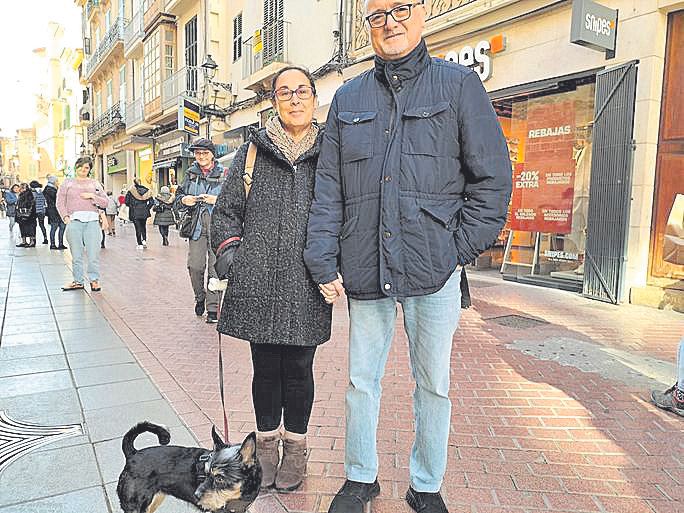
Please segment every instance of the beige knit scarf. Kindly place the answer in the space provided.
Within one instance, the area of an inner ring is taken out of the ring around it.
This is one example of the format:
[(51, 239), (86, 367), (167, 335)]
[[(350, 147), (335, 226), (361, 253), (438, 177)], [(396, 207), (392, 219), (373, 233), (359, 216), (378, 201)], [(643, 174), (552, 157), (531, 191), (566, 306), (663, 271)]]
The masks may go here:
[(292, 164), (303, 154), (307, 151), (314, 145), (319, 132), (319, 128), (316, 124), (312, 124), (306, 134), (299, 142), (295, 142), (293, 139), (283, 127), (278, 116), (273, 116), (266, 122), (266, 131), (268, 136), (271, 140), (282, 152), (287, 159)]

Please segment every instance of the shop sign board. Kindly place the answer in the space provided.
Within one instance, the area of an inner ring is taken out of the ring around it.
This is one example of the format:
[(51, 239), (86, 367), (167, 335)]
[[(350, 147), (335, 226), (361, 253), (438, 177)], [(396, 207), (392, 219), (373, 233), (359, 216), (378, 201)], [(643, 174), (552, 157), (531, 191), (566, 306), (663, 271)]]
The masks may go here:
[(253, 50), (254, 54), (262, 53), (263, 49), (263, 43), (261, 31), (262, 30), (258, 29), (256, 30), (255, 30), (253, 38), (254, 44)]
[(487, 81), (492, 75), (492, 55), (505, 50), (506, 44), (506, 39), (501, 33), (488, 40), (482, 40), (476, 43), (474, 46), (466, 45), (458, 50), (452, 50), (443, 55), (437, 56), (445, 60), (457, 63), (470, 68), (477, 72), (482, 82)]
[(511, 202), (511, 229), (523, 231), (562, 234), (571, 233), (574, 194), (575, 166), (573, 155), (575, 110), (573, 102), (568, 101), (552, 105), (546, 104), (535, 106), (529, 105), (527, 116), (527, 135), (525, 155), (525, 162), (514, 164), (513, 190)]
[(127, 170), (126, 153), (125, 149), (114, 153), (107, 156), (107, 173), (112, 174)]
[(186, 132), (194, 136), (198, 136), (200, 127), (199, 123), (200, 121), (200, 106), (186, 98), (181, 97), (179, 100), (178, 115), (178, 129)]
[(591, 0), (573, 0), (571, 28), (571, 42), (600, 51), (606, 51), (615, 52), (616, 42), (618, 15), (618, 10), (609, 8)]

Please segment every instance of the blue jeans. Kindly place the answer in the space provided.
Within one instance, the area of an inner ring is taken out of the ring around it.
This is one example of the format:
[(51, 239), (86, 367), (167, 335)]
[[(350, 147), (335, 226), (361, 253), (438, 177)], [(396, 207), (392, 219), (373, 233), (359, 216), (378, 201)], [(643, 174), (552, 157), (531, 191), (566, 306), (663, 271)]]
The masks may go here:
[(348, 479), (372, 484), (378, 473), (378, 459), (376, 445), (376, 436), (381, 394), (381, 382), (395, 329), (397, 302), (401, 303), (404, 315), (404, 327), (409, 340), (409, 351), (412, 373), (416, 385), (413, 396), (415, 427), (415, 438), (410, 459), (410, 484), (417, 492), (439, 492), (446, 468), (448, 439), (450, 427), (451, 402), (448, 395), (450, 383), (450, 359), (453, 336), (460, 318), (460, 270), (454, 273), (440, 290), (430, 295), (404, 298), (384, 298), (376, 300), (349, 300), (350, 319), (349, 372), (350, 383), (346, 395), (346, 426), (345, 471)]
[(98, 221), (82, 222), (77, 220), (73, 220), (67, 224), (66, 231), (66, 237), (69, 244), (69, 248), (72, 258), (72, 268), (73, 280), (78, 283), (83, 284), (85, 279), (84, 266), (84, 250), (87, 255), (87, 276), (89, 281), (94, 281), (99, 280), (99, 259), (101, 232), (100, 226)]
[(64, 234), (66, 226), (64, 222), (61, 222), (57, 224), (50, 224), (50, 242), (51, 246), (55, 246), (55, 235), (58, 231), (58, 236), (59, 246), (63, 246), (63, 242)]

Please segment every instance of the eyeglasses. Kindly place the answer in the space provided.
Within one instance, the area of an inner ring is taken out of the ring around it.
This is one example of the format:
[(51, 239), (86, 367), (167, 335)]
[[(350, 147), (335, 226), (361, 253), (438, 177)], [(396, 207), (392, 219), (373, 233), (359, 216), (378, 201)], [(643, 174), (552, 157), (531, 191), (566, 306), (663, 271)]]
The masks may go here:
[(295, 93), (299, 99), (306, 100), (312, 98), (315, 93), (315, 89), (310, 86), (306, 86), (302, 85), (295, 90), (291, 90), (285, 86), (279, 88), (273, 93), (273, 97), (280, 101), (287, 101), (291, 99)]
[(194, 150), (194, 152), (193, 152), (196, 157), (204, 157), (212, 155), (211, 151), (207, 150)]
[(400, 5), (387, 11), (380, 11), (372, 13), (365, 18), (371, 28), (381, 28), (385, 26), (389, 15), (391, 15), (395, 22), (407, 21), (411, 16), (413, 7), (424, 4), (424, 0), (423, 1)]

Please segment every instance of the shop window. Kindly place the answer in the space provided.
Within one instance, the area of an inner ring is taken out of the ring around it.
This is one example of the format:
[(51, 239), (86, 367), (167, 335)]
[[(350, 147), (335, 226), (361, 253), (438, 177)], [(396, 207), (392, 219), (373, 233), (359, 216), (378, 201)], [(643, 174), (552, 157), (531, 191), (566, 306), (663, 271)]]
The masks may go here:
[(488, 253), (492, 266), (500, 266), (504, 274), (531, 279), (552, 280), (561, 282), (571, 289), (581, 287), (583, 277), (591, 163), (595, 81), (593, 77), (565, 82), (554, 92), (539, 93), (494, 101), (494, 106), (507, 141), (513, 172), (513, 190), (507, 222), (493, 250)]

